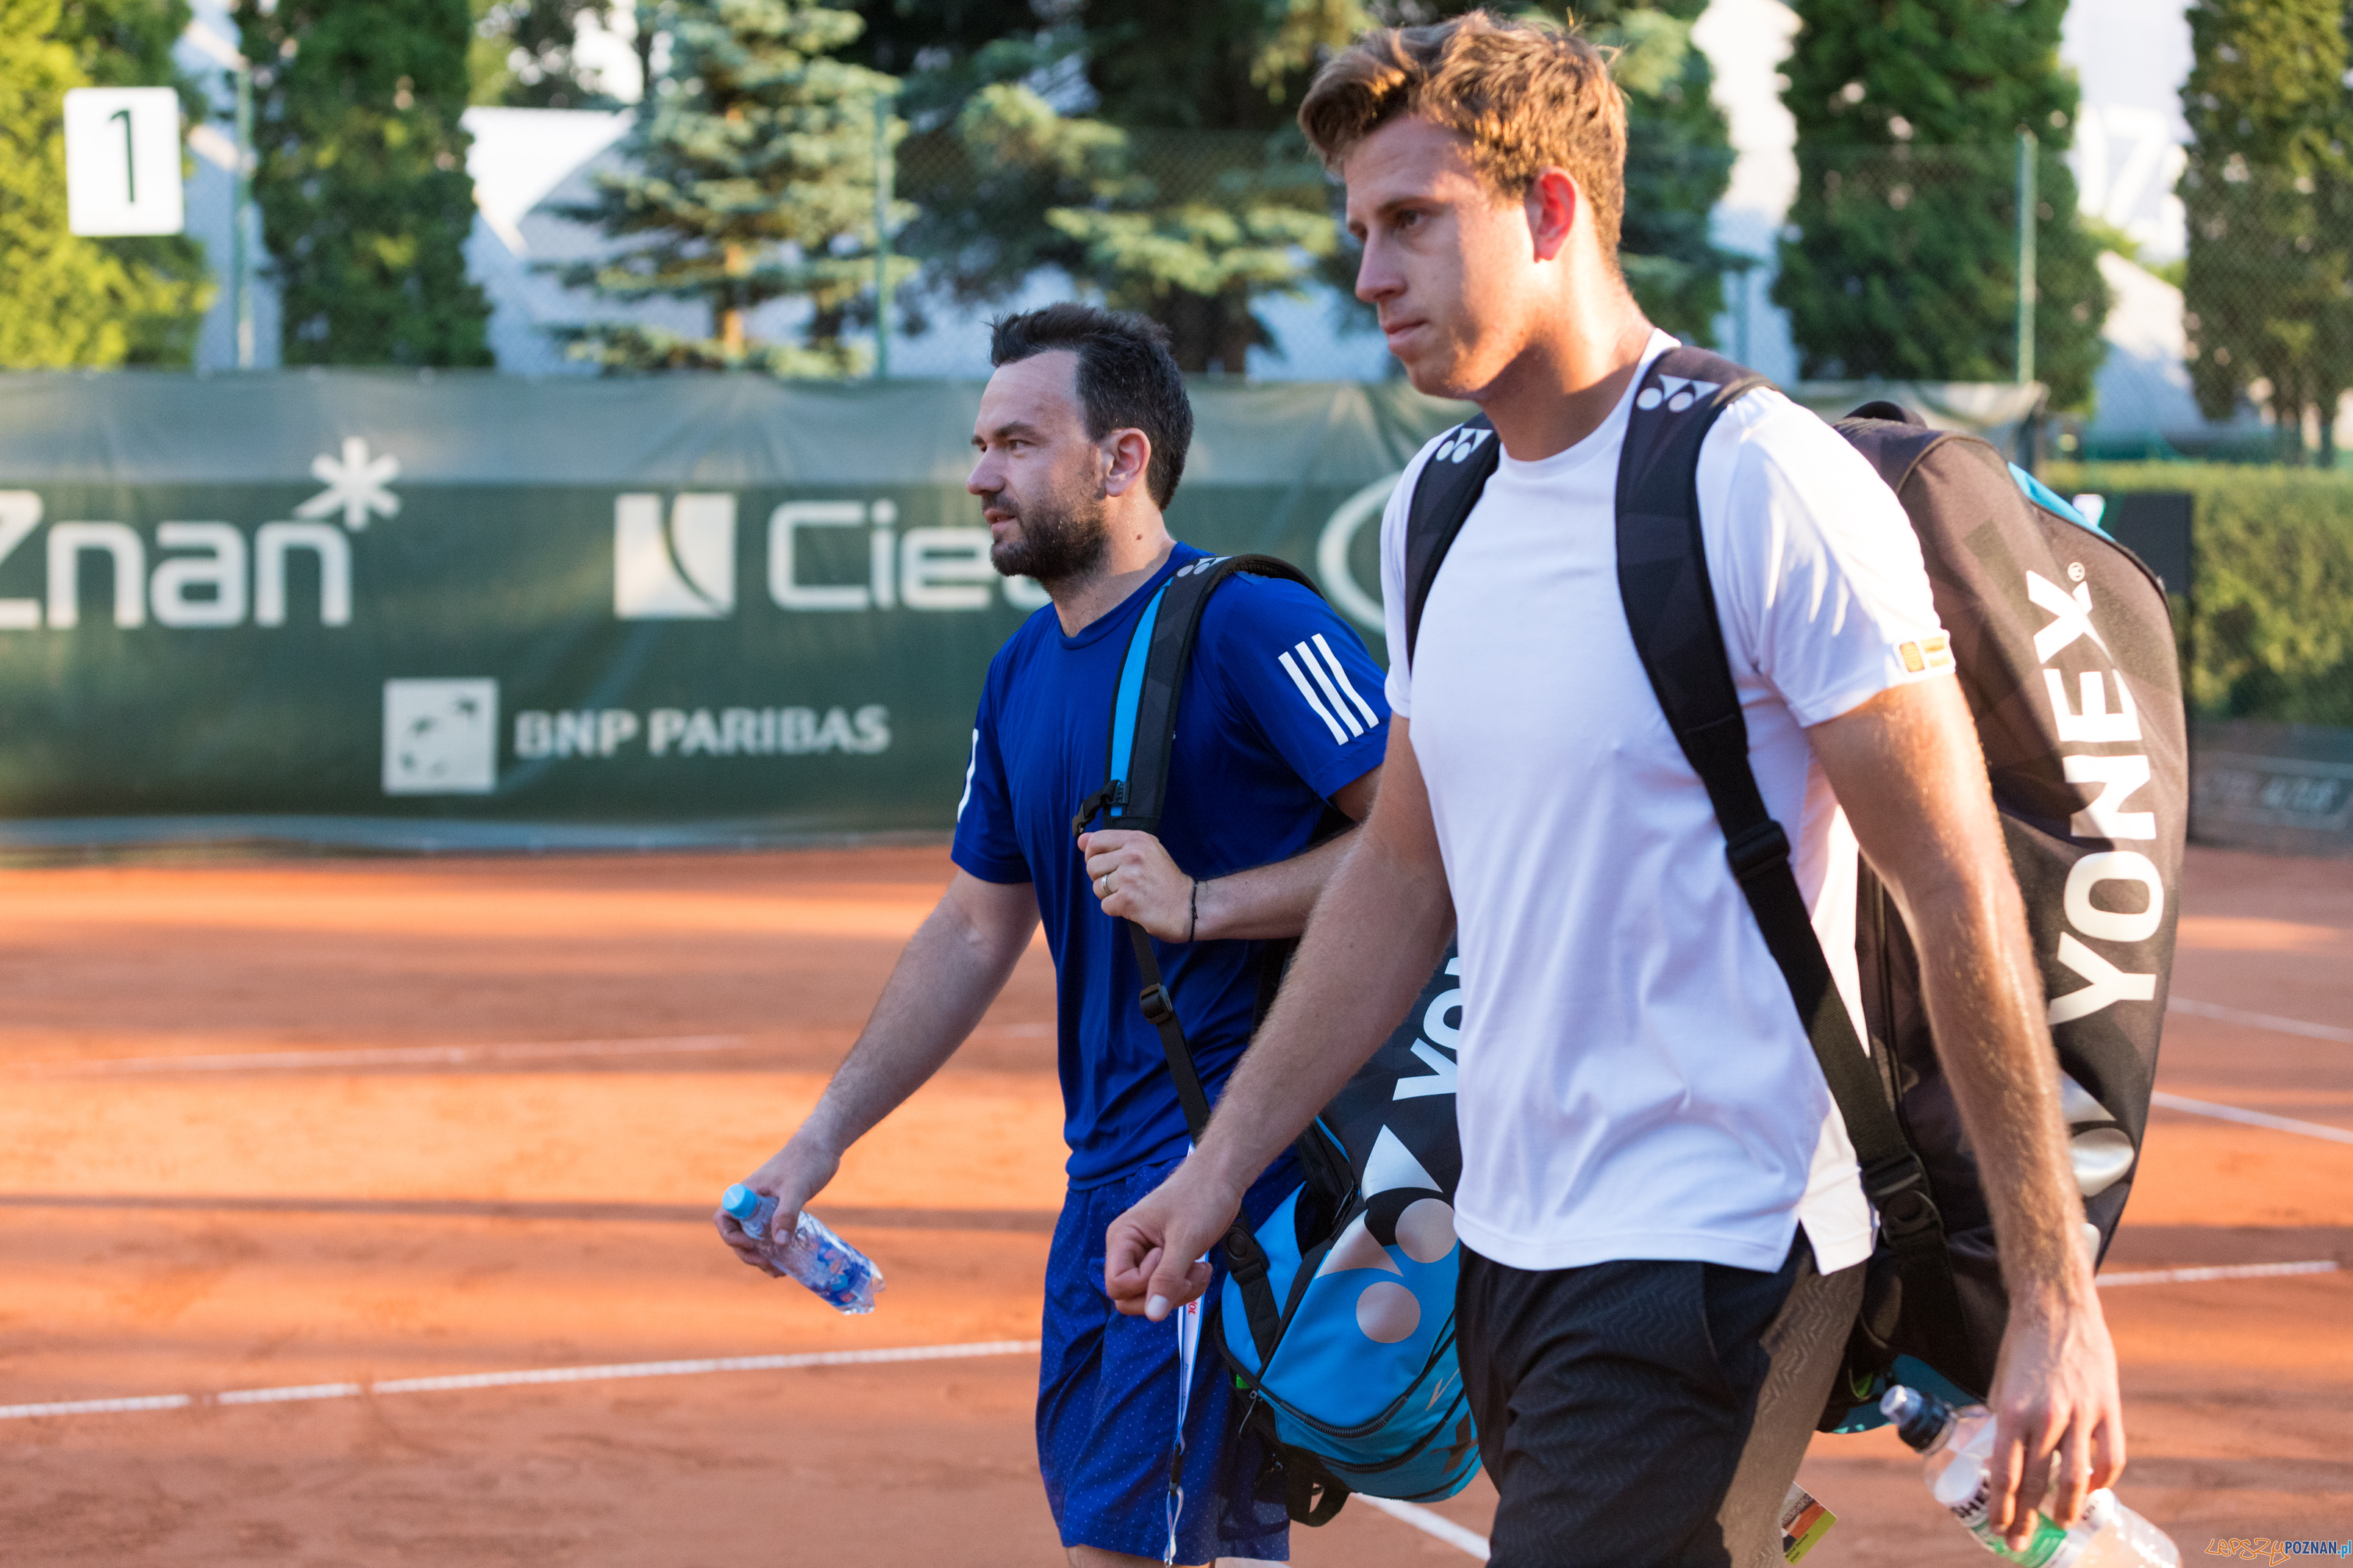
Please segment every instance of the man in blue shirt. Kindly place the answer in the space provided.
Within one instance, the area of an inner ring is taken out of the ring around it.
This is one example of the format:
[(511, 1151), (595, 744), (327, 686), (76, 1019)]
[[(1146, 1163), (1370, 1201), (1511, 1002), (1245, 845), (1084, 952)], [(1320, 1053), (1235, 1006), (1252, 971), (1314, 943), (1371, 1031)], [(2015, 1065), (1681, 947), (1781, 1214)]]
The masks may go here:
[[(1181, 1384), (1176, 1327), (1120, 1315), (1103, 1292), (1103, 1237), (1111, 1219), (1155, 1187), (1187, 1152), (1187, 1130), (1157, 1034), (1140, 1011), (1137, 963), (1117, 919), (1147, 931), (1213, 1103), (1250, 1037), (1261, 984), (1345, 852), (1345, 826), (1368, 812), (1387, 738), (1382, 678), (1354, 633), (1310, 591), (1285, 581), (1237, 575), (1208, 600), (1182, 691), (1161, 835), (1101, 830), (1071, 840), (1071, 816), (1104, 782), (1111, 707), (1130, 635), (1145, 605), (1175, 571), (1205, 553), (1172, 540), (1162, 521), (1191, 440), (1192, 412), (1163, 329), (1140, 317), (1064, 304), (997, 322), (967, 488), (981, 498), (998, 571), (1036, 578), (1052, 598), (996, 655), (979, 707), (952, 853), (957, 874), (902, 955), (865, 1029), (807, 1121), (746, 1184), (777, 1197), (782, 1227), (836, 1173), (842, 1152), (944, 1065), (997, 995), (1041, 919), (1057, 971), (1059, 1055), (1071, 1186), (1049, 1257), (1038, 1423), (1039, 1458), (1049, 1498), (1072, 1564), (1153, 1563), (1288, 1557), (1284, 1507), (1253, 1496), (1261, 1459), (1210, 1349), (1200, 1353), (1184, 1405), (1180, 1509), (1169, 1487)], [(1286, 1158), (1263, 1173), (1243, 1206), (1254, 1220), (1299, 1181)], [(723, 1213), (720, 1234), (749, 1263), (765, 1268), (755, 1245)]]

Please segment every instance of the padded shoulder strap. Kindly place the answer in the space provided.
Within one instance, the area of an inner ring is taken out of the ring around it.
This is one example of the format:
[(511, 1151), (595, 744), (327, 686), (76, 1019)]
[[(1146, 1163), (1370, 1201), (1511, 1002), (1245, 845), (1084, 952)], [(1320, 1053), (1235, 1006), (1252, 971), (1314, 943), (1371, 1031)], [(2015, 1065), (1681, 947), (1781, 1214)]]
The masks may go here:
[(1419, 476), (1409, 508), (1405, 567), (1407, 588), (1407, 650), (1409, 660), (1416, 645), (1422, 613), (1440, 565), (1500, 460), (1500, 444), (1483, 413), (1449, 433), (1433, 452)]
[(1901, 1259), (1908, 1314), (1938, 1341), (1942, 1365), (1969, 1365), (1942, 1226), (1923, 1165), (1905, 1138), (1884, 1086), (1836, 987), (1789, 861), (1789, 840), (1764, 804), (1750, 764), (1746, 728), (1707, 572), (1696, 485), (1700, 448), (1710, 428), (1732, 401), (1767, 381), (1715, 354), (1686, 348), (1671, 351), (1651, 364), (1634, 402), (1618, 476), (1616, 524), (1620, 588), (1636, 649), (1680, 746), (1705, 787), (1726, 841), (1726, 858), (1785, 980), (1856, 1151), (1865, 1190)]
[(1156, 833), (1165, 812), (1168, 768), (1181, 689), (1206, 605), (1215, 588), (1238, 572), (1288, 580), (1321, 593), (1302, 571), (1279, 558), (1261, 555), (1206, 557), (1178, 569), (1149, 600), (1131, 634), (1117, 689), (1108, 741), (1106, 784), (1082, 805), (1072, 823), (1073, 836), (1085, 831), (1099, 811), (1105, 816), (1105, 826)]
[[(1206, 603), (1217, 586), (1237, 573), (1281, 578), (1314, 589), (1313, 582), (1290, 563), (1270, 555), (1206, 557), (1178, 569), (1149, 600), (1132, 632), (1115, 695), (1108, 744), (1107, 782), (1081, 805), (1071, 825), (1074, 838), (1088, 830), (1100, 812), (1108, 826), (1157, 834), (1164, 813), (1179, 697)], [(1211, 1110), (1147, 931), (1124, 920), (1143, 982), (1140, 1008), (1158, 1033), (1190, 1133), (1197, 1142), (1206, 1130)]]

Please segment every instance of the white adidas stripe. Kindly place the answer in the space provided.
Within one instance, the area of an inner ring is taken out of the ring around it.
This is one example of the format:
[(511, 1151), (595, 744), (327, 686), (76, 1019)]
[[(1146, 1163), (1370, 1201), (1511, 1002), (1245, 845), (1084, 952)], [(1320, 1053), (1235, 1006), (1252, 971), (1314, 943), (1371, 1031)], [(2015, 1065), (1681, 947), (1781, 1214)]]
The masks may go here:
[(1339, 692), (1307, 642), (1301, 642), (1293, 650), (1328, 700), (1331, 708), (1346, 725), (1350, 738), (1360, 737), (1365, 731), (1365, 727), (1343, 700)]
[(1344, 667), (1331, 649), (1323, 634), (1317, 633), (1311, 639), (1342, 690), (1362, 714), (1367, 729), (1379, 727), (1380, 720), (1350, 682)]
[(1325, 708), (1323, 702), (1293, 660), (1292, 654), (1287, 651), (1278, 656), (1278, 662), (1290, 677), (1310, 707), (1327, 727), (1335, 743), (1345, 744), (1350, 737), (1348, 733)]

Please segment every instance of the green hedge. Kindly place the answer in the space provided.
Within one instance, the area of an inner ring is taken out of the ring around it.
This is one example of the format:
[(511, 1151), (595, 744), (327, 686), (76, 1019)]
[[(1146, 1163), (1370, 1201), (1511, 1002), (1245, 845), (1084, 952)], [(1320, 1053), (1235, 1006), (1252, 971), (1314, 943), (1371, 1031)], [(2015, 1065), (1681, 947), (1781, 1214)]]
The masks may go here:
[(2202, 718), (2262, 720), (2353, 727), (2353, 474), (2297, 468), (2200, 464), (2048, 464), (2041, 477), (2063, 495), (2158, 490), (2189, 491), (2195, 500), (2196, 600), (2190, 695), (2193, 712)]

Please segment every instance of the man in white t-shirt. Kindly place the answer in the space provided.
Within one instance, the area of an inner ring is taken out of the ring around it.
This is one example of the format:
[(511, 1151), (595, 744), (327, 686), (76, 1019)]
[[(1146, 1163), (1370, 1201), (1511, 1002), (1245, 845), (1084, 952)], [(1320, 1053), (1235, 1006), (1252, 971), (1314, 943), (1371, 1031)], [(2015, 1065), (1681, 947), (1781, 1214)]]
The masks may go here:
[[(1346, 183), (1348, 226), (1366, 247), (1357, 287), (1418, 389), (1480, 404), (1504, 454), (1434, 581), (1410, 654), (1405, 623), (1406, 512), (1429, 449), (1405, 472), (1383, 523), (1392, 726), (1382, 792), (1349, 859), (1324, 893), (1282, 994), (1195, 1155), (1109, 1230), (1105, 1287), (1125, 1310), (1157, 1318), (1204, 1285), (1198, 1258), (1227, 1227), (1245, 1187), (1387, 1036), (1457, 926), (1464, 966), (1457, 1101), (1465, 1156), (1455, 1221), (1464, 1249), (1457, 1321), (1464, 1377), (1500, 1500), (1492, 1542), (1497, 1564), (1767, 1563), (1779, 1560), (1777, 1509), (1801, 1458), (1855, 1314), (1873, 1228), (1849, 1143), (1785, 982), (1732, 874), (1710, 799), (1671, 731), (1634, 648), (1618, 584), (1614, 500), (1620, 450), (1644, 367), (1673, 342), (1642, 318), (1614, 261), (1623, 195), (1624, 109), (1597, 50), (1556, 30), (1472, 13), (1438, 26), (1376, 31), (1326, 64), (1301, 110), (1302, 127)], [(1936, 1043), (1985, 1178), (2012, 1305), (1991, 1402), (2000, 1421), (1991, 1518), (2022, 1542), (2037, 1503), (2063, 1524), (2125, 1462), (2114, 1357), (2084, 1257), (2039, 979), (1968, 710), (1949, 672), (1915, 654), (1939, 629), (1917, 542), (1894, 496), (1837, 434), (1775, 393), (1734, 402), (1700, 448), (1698, 505), (1711, 582), (1764, 803), (1789, 837), (1796, 874), (1849, 1007), (1855, 1005), (1852, 919), (1857, 846), (1894, 892), (1920, 946)]]

